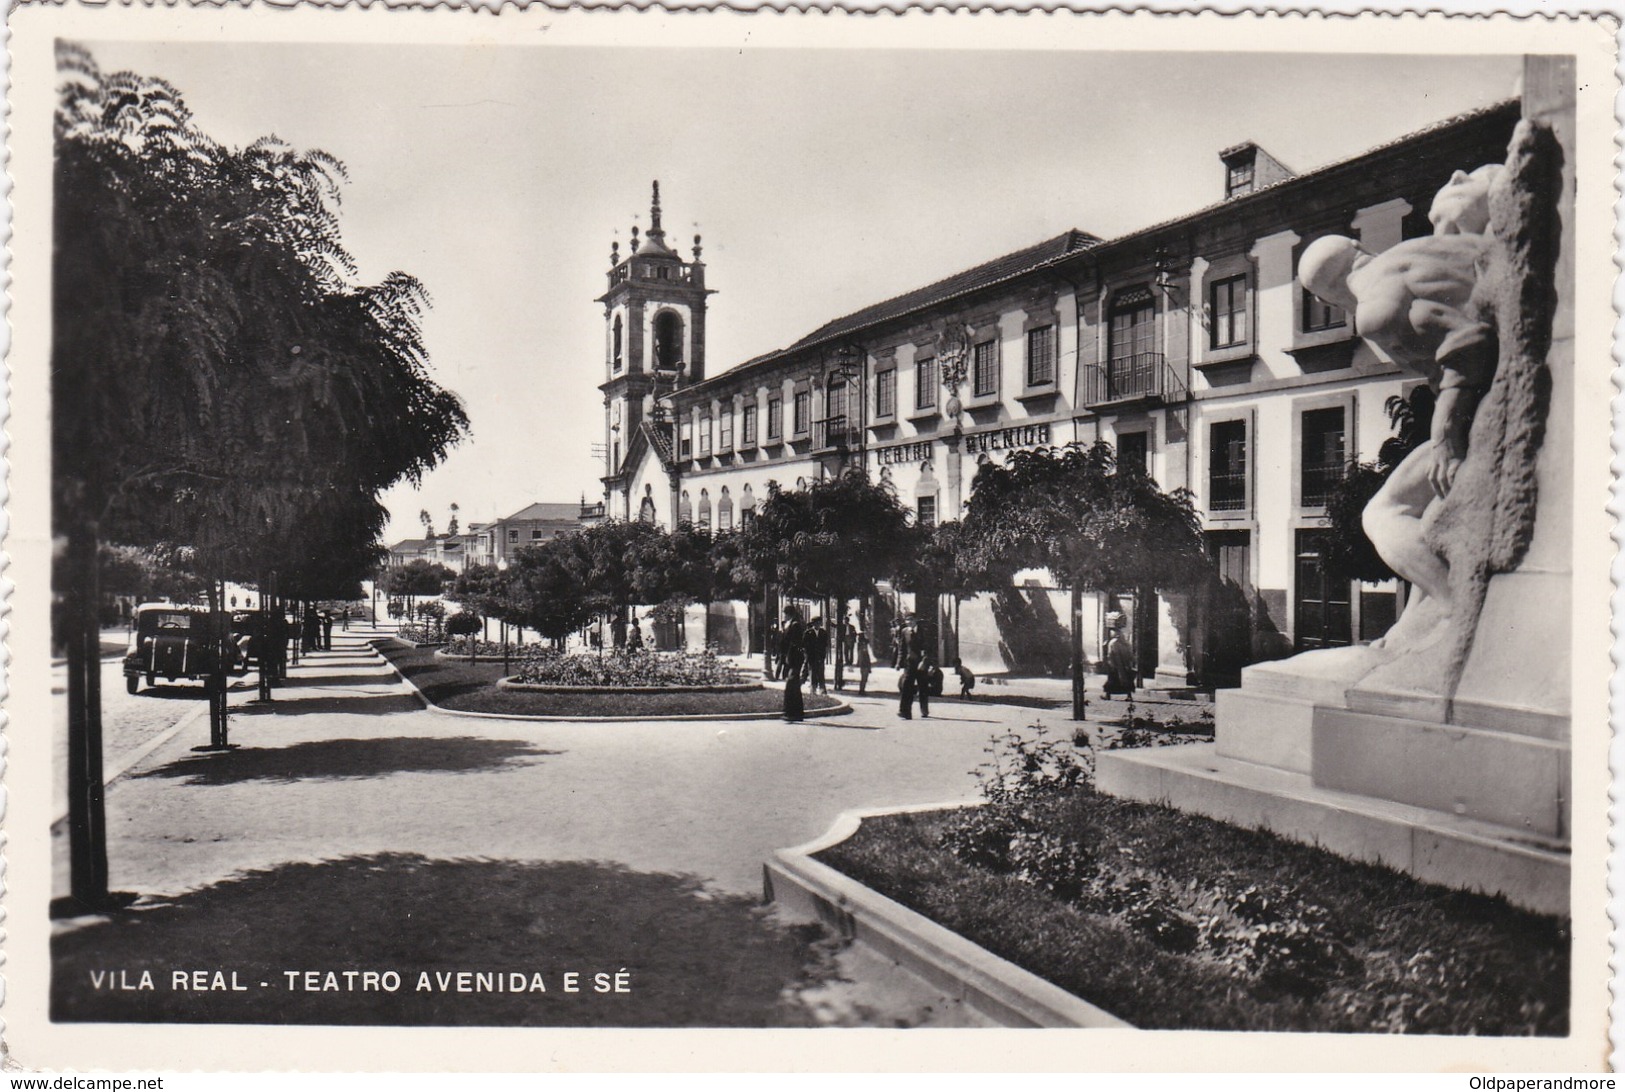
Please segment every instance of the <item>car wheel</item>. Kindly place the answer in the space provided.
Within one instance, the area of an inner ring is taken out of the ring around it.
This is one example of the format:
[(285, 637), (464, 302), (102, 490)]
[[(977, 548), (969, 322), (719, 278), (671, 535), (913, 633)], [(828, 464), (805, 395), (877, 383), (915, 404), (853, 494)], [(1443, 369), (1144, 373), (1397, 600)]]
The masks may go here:
[(140, 682), (138, 675), (128, 675), (126, 678), (127, 692), (132, 695), (138, 693)]

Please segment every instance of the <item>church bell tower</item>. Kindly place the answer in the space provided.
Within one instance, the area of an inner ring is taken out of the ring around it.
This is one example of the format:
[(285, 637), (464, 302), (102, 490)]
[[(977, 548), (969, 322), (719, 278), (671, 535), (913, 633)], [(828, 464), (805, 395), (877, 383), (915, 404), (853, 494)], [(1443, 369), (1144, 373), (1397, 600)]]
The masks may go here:
[(627, 462), (645, 422), (664, 413), (659, 400), (705, 377), (705, 319), (707, 295), (699, 234), (694, 235), (692, 260), (688, 261), (668, 245), (662, 225), (659, 183), (654, 181), (648, 229), (640, 241), (638, 226), (632, 225), (629, 252), (623, 258), (618, 241), (612, 244), (607, 292), (597, 300), (603, 305), (605, 320), (605, 381), (599, 386), (604, 395), (608, 473), (605, 480), (608, 514), (621, 518), (636, 518), (625, 506), (633, 467)]

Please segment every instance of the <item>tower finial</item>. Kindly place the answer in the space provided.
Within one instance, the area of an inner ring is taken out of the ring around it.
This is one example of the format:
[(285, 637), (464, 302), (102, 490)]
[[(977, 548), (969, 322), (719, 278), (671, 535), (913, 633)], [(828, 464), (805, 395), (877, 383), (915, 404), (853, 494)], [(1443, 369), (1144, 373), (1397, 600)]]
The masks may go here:
[(658, 241), (663, 241), (663, 231), (661, 225), (661, 215), (659, 185), (658, 180), (654, 180), (652, 186), (651, 221), (647, 236)]

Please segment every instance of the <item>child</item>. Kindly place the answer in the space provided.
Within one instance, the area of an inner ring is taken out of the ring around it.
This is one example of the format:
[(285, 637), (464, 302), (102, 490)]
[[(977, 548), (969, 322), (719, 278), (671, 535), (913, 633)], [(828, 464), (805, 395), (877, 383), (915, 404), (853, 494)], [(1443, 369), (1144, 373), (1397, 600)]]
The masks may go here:
[(974, 674), (963, 664), (961, 659), (956, 658), (953, 665), (960, 682), (960, 697), (967, 700), (971, 699), (976, 680)]

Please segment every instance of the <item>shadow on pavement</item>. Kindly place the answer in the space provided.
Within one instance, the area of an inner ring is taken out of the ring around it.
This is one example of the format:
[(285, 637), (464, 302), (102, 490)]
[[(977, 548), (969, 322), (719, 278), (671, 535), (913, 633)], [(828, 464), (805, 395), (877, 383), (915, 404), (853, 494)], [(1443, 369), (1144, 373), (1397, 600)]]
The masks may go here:
[(298, 676), (290, 679), (291, 684), (302, 687), (308, 686), (315, 687), (393, 684), (396, 680), (396, 675), (387, 669), (381, 668), (371, 673), (361, 673), (309, 676)]
[(233, 705), (232, 714), (254, 717), (272, 715), (294, 715), (322, 713), (365, 715), (387, 715), (420, 711), (423, 707), (414, 695), (394, 693), (351, 693), (295, 698), (276, 698), (269, 704)]
[[(185, 895), (61, 924), (52, 941), (51, 1020), (65, 1021), (373, 1025), (685, 1027), (803, 1026), (816, 1022), (796, 994), (834, 972), (823, 932), (817, 925), (785, 927), (747, 897), (707, 891), (693, 878), (640, 871), (606, 863), (431, 859), (409, 853), (287, 864), (243, 875)], [(205, 990), (175, 988), (174, 973), (203, 970)], [(108, 988), (123, 982), (137, 987), (148, 971), (153, 989)], [(566, 992), (564, 972), (577, 972), (578, 992)], [(625, 972), (625, 992), (614, 992), (616, 972)]]
[(303, 742), (280, 747), (245, 747), (234, 751), (191, 755), (135, 775), (140, 778), (184, 779), (188, 785), (227, 785), (255, 781), (286, 783), (308, 780), (370, 779), (401, 773), (466, 773), (532, 764), (560, 752), (540, 749), (523, 740), (464, 737), (442, 738), (397, 737), (368, 739), (337, 739)]

